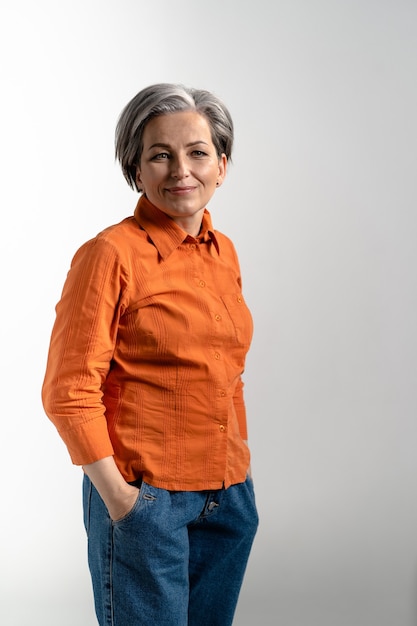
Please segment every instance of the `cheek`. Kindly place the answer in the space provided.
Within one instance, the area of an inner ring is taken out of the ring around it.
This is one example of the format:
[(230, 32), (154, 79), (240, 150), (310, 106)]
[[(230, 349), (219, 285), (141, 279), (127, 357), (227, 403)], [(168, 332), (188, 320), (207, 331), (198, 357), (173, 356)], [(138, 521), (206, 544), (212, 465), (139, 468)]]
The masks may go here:
[(151, 170), (147, 169), (141, 172), (141, 179), (142, 183), (146, 185), (151, 186), (158, 183), (158, 181), (162, 179), (162, 172), (160, 169), (157, 173)]
[(210, 166), (212, 167), (203, 168), (200, 173), (203, 178), (208, 182), (212, 183), (213, 181), (216, 182), (219, 172), (218, 167), (216, 167)]
[(159, 163), (154, 167), (148, 169), (147, 176), (149, 181), (156, 183), (165, 179), (170, 175), (170, 169), (169, 165), (165, 163)]

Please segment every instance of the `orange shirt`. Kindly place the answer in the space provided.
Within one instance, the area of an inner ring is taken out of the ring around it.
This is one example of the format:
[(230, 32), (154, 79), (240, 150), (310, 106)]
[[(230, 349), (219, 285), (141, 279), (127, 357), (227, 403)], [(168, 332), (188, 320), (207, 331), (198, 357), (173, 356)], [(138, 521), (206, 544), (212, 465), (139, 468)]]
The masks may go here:
[(212, 229), (210, 214), (205, 210), (200, 236), (190, 237), (175, 222), (141, 196), (134, 215), (107, 229), (81, 247), (75, 254), (56, 313), (42, 395), (46, 413), (56, 426), (75, 464), (84, 465), (112, 455), (126, 481), (133, 481), (141, 476), (149, 484), (169, 490), (192, 490), (215, 489), (244, 481), (249, 465), (245, 411), (241, 376), (252, 335), (252, 319), (242, 296), (239, 265), (233, 244), (226, 236)]

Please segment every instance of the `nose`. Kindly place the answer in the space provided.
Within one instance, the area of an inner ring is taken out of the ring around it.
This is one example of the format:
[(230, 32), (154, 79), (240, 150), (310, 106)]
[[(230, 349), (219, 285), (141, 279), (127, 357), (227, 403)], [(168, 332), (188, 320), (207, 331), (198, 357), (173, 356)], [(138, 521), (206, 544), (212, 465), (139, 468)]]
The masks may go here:
[(188, 165), (186, 157), (179, 155), (171, 160), (171, 176), (176, 179), (181, 179), (187, 177), (189, 173)]

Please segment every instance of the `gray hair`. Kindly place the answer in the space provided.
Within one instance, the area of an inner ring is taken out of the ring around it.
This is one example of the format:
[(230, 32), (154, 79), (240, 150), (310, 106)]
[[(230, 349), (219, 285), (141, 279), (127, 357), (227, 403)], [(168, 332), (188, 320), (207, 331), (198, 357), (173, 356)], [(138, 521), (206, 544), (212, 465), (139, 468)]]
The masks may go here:
[(204, 116), (208, 122), (211, 132), (212, 140), (219, 158), (225, 153), (227, 160), (231, 159), (234, 134), (233, 122), (229, 111), (220, 99), (209, 91), (185, 87), (178, 84), (160, 83), (144, 88), (125, 106), (120, 115), (117, 123), (115, 137), (115, 154), (120, 163), (124, 175), (129, 185), (134, 189), (140, 191), (136, 183), (136, 168), (139, 163), (143, 148), (143, 135), (146, 124), (153, 118), (158, 116), (176, 112), (193, 110)]

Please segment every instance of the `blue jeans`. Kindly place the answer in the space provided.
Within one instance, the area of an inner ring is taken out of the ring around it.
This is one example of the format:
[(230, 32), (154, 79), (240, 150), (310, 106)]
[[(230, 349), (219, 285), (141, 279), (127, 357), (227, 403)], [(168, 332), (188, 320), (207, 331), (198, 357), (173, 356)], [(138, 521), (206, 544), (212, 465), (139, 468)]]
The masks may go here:
[(100, 626), (230, 626), (232, 622), (247, 562), (258, 523), (252, 480), (217, 491), (171, 492), (142, 483), (135, 506), (129, 514), (117, 522), (112, 521), (103, 502), (89, 479), (85, 476), (83, 488), (84, 521), (88, 537), (88, 556), (93, 585), (96, 612)]

